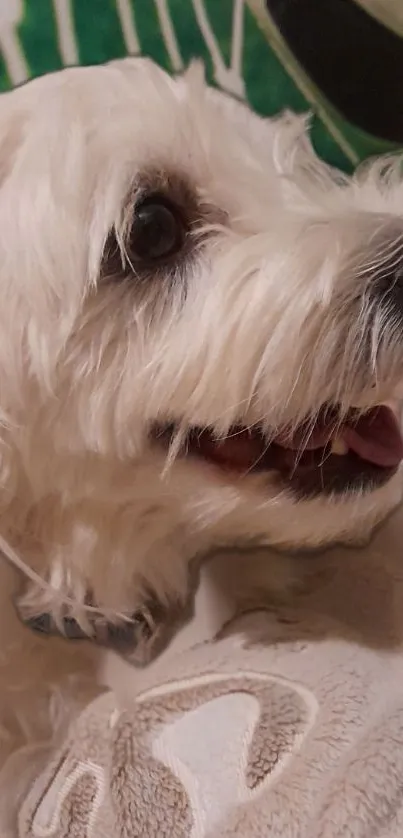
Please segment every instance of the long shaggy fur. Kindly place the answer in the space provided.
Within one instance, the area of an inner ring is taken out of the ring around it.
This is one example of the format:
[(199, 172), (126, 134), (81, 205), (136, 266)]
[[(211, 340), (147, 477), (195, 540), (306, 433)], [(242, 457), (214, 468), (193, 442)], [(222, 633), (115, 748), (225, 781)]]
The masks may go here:
[[(402, 185), (397, 161), (374, 162), (350, 180), (318, 161), (308, 141), (306, 120), (287, 113), (274, 120), (259, 119), (244, 106), (208, 89), (197, 66), (175, 81), (145, 60), (127, 60), (103, 67), (72, 69), (33, 82), (0, 99), (0, 336), (0, 533), (50, 586), (31, 586), (24, 599), (26, 614), (49, 610), (60, 617), (60, 594), (77, 604), (69, 609), (84, 625), (87, 596), (104, 612), (132, 613), (150, 591), (163, 601), (186, 596), (189, 559), (226, 543), (258, 543), (298, 549), (365, 537), (401, 498), (400, 475), (372, 493), (298, 500), (267, 475), (225, 476), (204, 463), (181, 456), (189, 426), (208, 427), (220, 438), (234, 426), (263, 426), (269, 440), (281, 426), (296, 426), (326, 403), (368, 408), (395, 395), (403, 360), (400, 322), (372, 296), (374, 276), (402, 255)], [(191, 257), (168, 275), (144, 276), (131, 261), (126, 243), (135, 196), (145, 182), (184, 183), (201, 216), (192, 233)], [(175, 422), (176, 433), (167, 451), (149, 433), (156, 423)], [(106, 258), (112, 235), (120, 253), (120, 268), (114, 273)]]

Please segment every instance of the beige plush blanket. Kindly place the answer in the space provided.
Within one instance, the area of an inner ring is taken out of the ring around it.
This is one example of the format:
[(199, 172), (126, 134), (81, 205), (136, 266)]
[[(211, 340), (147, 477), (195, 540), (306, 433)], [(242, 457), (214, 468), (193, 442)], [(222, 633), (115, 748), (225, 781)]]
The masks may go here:
[(131, 671), (114, 658), (108, 659), (105, 678), (117, 687), (85, 705), (62, 742), (55, 748), (32, 745), (13, 754), (0, 775), (0, 821), (7, 809), (4, 789), (14, 787), (16, 816), (0, 827), (2, 838), (210, 838), (403, 838), (403, 565), (401, 553), (403, 522), (401, 513), (378, 534), (370, 548), (354, 551), (333, 551), (325, 556), (295, 560), (305, 584), (290, 603), (262, 607), (250, 594), (268, 556), (223, 556), (206, 567), (199, 590), (194, 619), (174, 641), (168, 652), (146, 671)]

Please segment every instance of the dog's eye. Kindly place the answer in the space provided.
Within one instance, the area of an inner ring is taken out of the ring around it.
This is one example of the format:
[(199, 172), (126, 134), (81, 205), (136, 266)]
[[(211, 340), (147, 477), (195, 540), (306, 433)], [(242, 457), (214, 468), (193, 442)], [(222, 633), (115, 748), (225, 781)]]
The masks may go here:
[(136, 205), (130, 237), (130, 245), (131, 257), (150, 262), (156, 262), (172, 256), (179, 252), (183, 245), (186, 232), (184, 221), (178, 208), (163, 196), (154, 195), (146, 198)]

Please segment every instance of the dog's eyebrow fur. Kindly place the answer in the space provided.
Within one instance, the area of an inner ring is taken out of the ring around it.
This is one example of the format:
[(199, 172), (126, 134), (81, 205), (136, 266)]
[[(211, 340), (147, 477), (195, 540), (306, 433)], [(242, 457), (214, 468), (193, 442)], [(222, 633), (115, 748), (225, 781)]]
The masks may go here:
[(155, 167), (139, 174), (130, 187), (123, 205), (120, 218), (111, 230), (107, 239), (101, 264), (101, 279), (117, 281), (135, 276), (139, 278), (150, 278), (150, 266), (143, 266), (140, 262), (133, 266), (130, 259), (129, 239), (136, 205), (149, 196), (157, 195), (169, 200), (177, 208), (183, 220), (186, 231), (184, 245), (179, 255), (153, 270), (153, 276), (157, 278), (162, 273), (165, 277), (177, 272), (198, 250), (213, 228), (226, 223), (226, 213), (214, 204), (183, 174)]

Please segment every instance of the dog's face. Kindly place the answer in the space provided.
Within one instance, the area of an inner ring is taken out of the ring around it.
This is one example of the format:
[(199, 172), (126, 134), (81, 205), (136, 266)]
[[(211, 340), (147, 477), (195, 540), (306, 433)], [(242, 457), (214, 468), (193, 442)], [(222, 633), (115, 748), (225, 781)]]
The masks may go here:
[(3, 166), (0, 200), (2, 379), (4, 422), (24, 422), (31, 453), (40, 437), (51, 450), (131, 462), (134, 482), (137, 462), (148, 462), (147, 480), (178, 496), (182, 513), (221, 539), (258, 539), (284, 546), (307, 546), (364, 536), (401, 498), (399, 469), (403, 445), (394, 411), (382, 405), (394, 398), (403, 372), (403, 190), (397, 163), (374, 163), (350, 182), (314, 158), (300, 118), (285, 116), (276, 121), (261, 120), (243, 107), (206, 88), (196, 67), (177, 82), (146, 61), (134, 60), (95, 69), (72, 70), (38, 81), (2, 98)]

